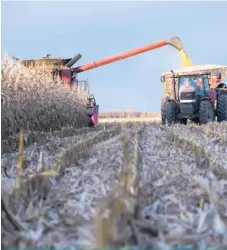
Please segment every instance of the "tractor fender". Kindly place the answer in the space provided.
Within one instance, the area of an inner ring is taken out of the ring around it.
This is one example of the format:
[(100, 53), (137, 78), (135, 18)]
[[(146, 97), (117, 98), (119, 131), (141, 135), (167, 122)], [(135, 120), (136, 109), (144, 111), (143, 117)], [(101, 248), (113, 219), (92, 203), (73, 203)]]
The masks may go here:
[(209, 100), (214, 106), (214, 104), (211, 98), (209, 97), (203, 97), (202, 96), (201, 101), (205, 100)]
[(167, 101), (171, 99), (170, 96), (166, 96), (165, 99)]
[(163, 105), (167, 103), (170, 99), (170, 97), (168, 96), (166, 96), (162, 98), (161, 104)]
[(213, 104), (214, 104), (211, 99), (210, 97), (203, 97), (202, 96), (201, 101), (208, 100)]
[(221, 83), (215, 88), (218, 89), (227, 89), (227, 85), (225, 83)]
[(201, 100), (210, 100), (211, 101), (210, 97), (202, 97)]
[(221, 88), (223, 89), (219, 89), (217, 92), (217, 95), (222, 94), (227, 94), (227, 88)]
[(166, 99), (166, 103), (169, 102), (175, 102), (175, 103), (177, 102), (173, 99), (171, 99), (170, 97)]
[(217, 94), (217, 95), (221, 93), (227, 94), (227, 87), (225, 83), (220, 83), (215, 89), (215, 90)]

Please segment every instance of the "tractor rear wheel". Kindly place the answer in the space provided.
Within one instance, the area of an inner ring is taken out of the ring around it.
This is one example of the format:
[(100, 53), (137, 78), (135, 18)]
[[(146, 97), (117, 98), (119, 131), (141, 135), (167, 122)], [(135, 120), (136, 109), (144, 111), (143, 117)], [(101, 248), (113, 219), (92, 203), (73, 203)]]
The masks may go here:
[(161, 108), (161, 117), (162, 125), (165, 125), (166, 123), (166, 102), (165, 98), (162, 99)]
[(202, 100), (200, 104), (199, 113), (199, 123), (202, 124), (207, 124), (209, 122), (213, 122), (215, 118), (214, 113), (213, 107), (210, 101), (208, 100)]
[(175, 122), (175, 110), (176, 106), (174, 102), (172, 101), (168, 102), (167, 101), (166, 108), (166, 118), (168, 125), (174, 124)]
[(217, 100), (217, 120), (218, 122), (227, 121), (227, 93), (220, 93), (219, 95), (218, 93)]

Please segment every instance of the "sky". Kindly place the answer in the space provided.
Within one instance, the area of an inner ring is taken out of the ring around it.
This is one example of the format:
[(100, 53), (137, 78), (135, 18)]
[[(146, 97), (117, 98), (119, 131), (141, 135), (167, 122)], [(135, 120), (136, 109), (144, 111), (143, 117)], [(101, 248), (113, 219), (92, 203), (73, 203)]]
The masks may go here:
[[(4, 1), (2, 5), (2, 50), (13, 56), (24, 59), (37, 58), (49, 53), (54, 57), (70, 58), (77, 53), (82, 54), (82, 58), (77, 62), (76, 66), (81, 65), (154, 42), (174, 36), (180, 37), (185, 50), (194, 64), (222, 64), (227, 65), (227, 33), (226, 29), (227, 19), (227, 2), (193, 2), (131, 1), (69, 1), (52, 1), (48, 2), (36, 1), (14, 1)], [(160, 112), (161, 97), (165, 95), (160, 78), (162, 73), (182, 66), (179, 53), (174, 48), (167, 46), (155, 50), (78, 74), (78, 80), (89, 80), (90, 92), (94, 94), (101, 111), (107, 110), (132, 109), (142, 111)]]

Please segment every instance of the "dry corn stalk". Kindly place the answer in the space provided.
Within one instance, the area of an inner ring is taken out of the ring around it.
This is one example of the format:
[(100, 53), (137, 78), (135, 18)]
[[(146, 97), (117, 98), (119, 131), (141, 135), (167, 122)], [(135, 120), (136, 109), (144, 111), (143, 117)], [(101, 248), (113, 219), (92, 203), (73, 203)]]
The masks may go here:
[(18, 172), (17, 176), (16, 185), (15, 189), (19, 191), (17, 192), (16, 193), (16, 198), (17, 200), (19, 196), (18, 192), (20, 192), (20, 187), (22, 182), (22, 178), (23, 162), (23, 158), (24, 142), (24, 133), (22, 130), (20, 133), (20, 144), (19, 148), (18, 163)]
[(60, 82), (54, 84), (49, 78), (49, 73), (32, 71), (27, 69), (18, 62), (15, 62), (6, 55), (2, 54), (2, 77), (1, 81), (2, 99), (2, 104), (1, 108), (2, 112), (2, 139), (6, 140), (19, 134), (19, 128), (23, 127), (24, 131), (41, 131), (46, 132), (59, 130), (63, 127), (70, 126), (77, 128), (87, 125), (89, 119), (87, 118), (85, 106), (88, 90), (83, 87), (79, 87), (78, 91), (70, 90), (64, 87)]

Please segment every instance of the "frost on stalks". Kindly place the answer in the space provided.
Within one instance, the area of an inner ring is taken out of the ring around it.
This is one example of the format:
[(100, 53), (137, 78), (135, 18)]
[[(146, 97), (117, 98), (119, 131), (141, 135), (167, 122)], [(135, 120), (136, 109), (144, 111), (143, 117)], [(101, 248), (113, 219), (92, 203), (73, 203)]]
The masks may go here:
[(48, 72), (28, 69), (24, 67), (21, 63), (15, 61), (5, 54), (1, 54), (1, 59), (2, 67), (1, 71), (2, 77), (1, 82), (2, 88), (1, 102), (2, 120), (2, 139), (6, 139), (10, 136), (17, 134), (21, 128), (32, 131), (42, 131), (46, 132), (58, 130), (65, 126), (81, 127), (87, 124), (87, 119), (85, 107), (86, 97), (87, 99), (88, 91), (84, 86), (79, 86), (77, 90), (69, 90), (63, 86), (60, 82), (53, 82), (51, 76)]

